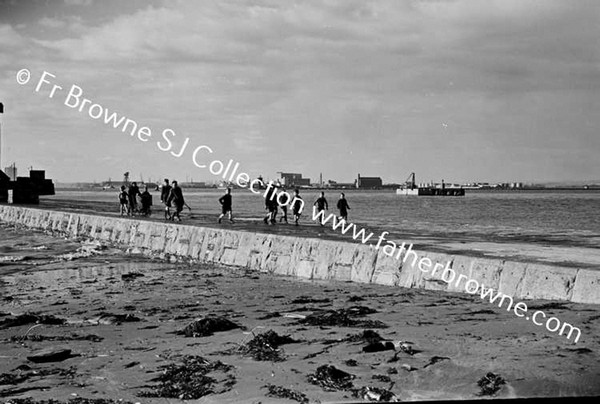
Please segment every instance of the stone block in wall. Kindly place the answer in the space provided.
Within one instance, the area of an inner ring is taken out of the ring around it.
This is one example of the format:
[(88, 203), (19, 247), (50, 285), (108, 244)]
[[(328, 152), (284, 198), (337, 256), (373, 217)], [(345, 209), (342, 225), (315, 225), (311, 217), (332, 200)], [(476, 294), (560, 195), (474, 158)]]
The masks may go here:
[(552, 267), (547, 265), (535, 264), (529, 264), (526, 270), (522, 285), (521, 293), (515, 297), (527, 299), (570, 300), (575, 284), (576, 273), (573, 269), (569, 268)]
[(578, 303), (600, 303), (600, 272), (597, 270), (581, 269), (577, 271), (575, 282), (572, 293), (571, 300)]
[(321, 240), (312, 247), (313, 255), (314, 267), (312, 275), (312, 279), (319, 279), (326, 280), (335, 279), (335, 272), (332, 270), (337, 259), (337, 254), (340, 242)]
[[(448, 282), (441, 279), (442, 272), (440, 265), (445, 266), (452, 258), (446, 255), (422, 251), (411, 249), (417, 253), (417, 258), (415, 261), (413, 253), (406, 254), (405, 249), (400, 257), (401, 266), (401, 270), (399, 278), (398, 286), (410, 288), (420, 288), (432, 290), (445, 290), (449, 287)], [(419, 263), (422, 258), (427, 258), (428, 260), (423, 261), (423, 268), (428, 272), (423, 272), (419, 267)], [(436, 264), (439, 264), (437, 269), (435, 269)], [(430, 266), (426, 265), (430, 262)]]
[(295, 276), (297, 262), (294, 261), (296, 244), (299, 240), (298, 238), (290, 237), (280, 237), (274, 236), (272, 239), (270, 250), (267, 254), (270, 258), (265, 261), (266, 269), (267, 272), (274, 273), (280, 275)]
[(124, 244), (128, 244), (131, 238), (130, 231), (131, 224), (129, 220), (120, 218), (116, 220), (113, 227), (113, 231), (111, 235), (111, 241), (117, 243)]
[(372, 278), (372, 283), (391, 286), (397, 286), (399, 282), (400, 278), (402, 263), (393, 256), (389, 256), (383, 252), (382, 248), (377, 251), (377, 258), (375, 263), (375, 267)]
[[(501, 274), (504, 268), (504, 260), (481, 258), (471, 258), (472, 262), (471, 271), (471, 277), (479, 282), (480, 286), (482, 283), (486, 288), (493, 288), (494, 290), (498, 290), (500, 283)], [(457, 257), (455, 261), (469, 259), (469, 257)]]
[(213, 229), (206, 229), (206, 235), (205, 240), (203, 246), (203, 261), (208, 262), (218, 262), (222, 254), (223, 248), (223, 240), (222, 236), (223, 234), (221, 230)]
[(179, 226), (171, 223), (164, 223), (163, 225), (166, 227), (165, 232), (165, 240), (163, 248), (163, 253), (173, 254), (174, 251), (176, 251), (176, 246), (175, 241), (177, 237), (179, 229)]
[[(195, 228), (190, 226), (179, 226), (176, 238), (173, 242), (172, 247), (172, 254), (188, 257), (190, 256), (191, 244), (194, 231), (195, 233)], [(152, 226), (152, 228), (149, 234), (149, 238), (147, 243), (147, 247), (150, 248), (152, 241), (152, 231), (157, 232), (156, 226)]]
[(226, 230), (222, 230), (222, 239), (223, 239), (221, 255), (218, 261), (222, 264), (227, 265), (234, 265), (237, 252), (240, 246), (241, 238), (241, 233), (236, 231)]
[[(256, 239), (255, 234), (246, 232), (240, 232), (238, 246), (233, 257), (233, 265), (250, 268), (252, 257), (260, 253), (256, 245)], [(254, 263), (256, 267), (260, 266), (260, 262), (256, 263), (256, 259)]]
[(506, 295), (513, 297), (518, 297), (522, 296), (523, 281), (527, 270), (528, 264), (519, 262), (508, 261), (504, 263), (502, 271), (500, 275), (500, 279), (498, 287), (498, 291)]
[(377, 251), (374, 247), (363, 245), (357, 245), (354, 251), (350, 275), (351, 281), (361, 283), (371, 283), (375, 268), (375, 264), (377, 259)]
[[(201, 260), (202, 246), (205, 236), (205, 229), (198, 227), (193, 227), (193, 231), (190, 236), (190, 248), (188, 253), (191, 258), (195, 260)], [(163, 226), (161, 231), (166, 232), (166, 226)], [(157, 240), (160, 240), (160, 237), (157, 237)], [(163, 238), (162, 236), (164, 243), (164, 235)]]
[(315, 262), (312, 260), (302, 260), (296, 263), (296, 276), (302, 278), (309, 279), (313, 279), (313, 275), (315, 268)]

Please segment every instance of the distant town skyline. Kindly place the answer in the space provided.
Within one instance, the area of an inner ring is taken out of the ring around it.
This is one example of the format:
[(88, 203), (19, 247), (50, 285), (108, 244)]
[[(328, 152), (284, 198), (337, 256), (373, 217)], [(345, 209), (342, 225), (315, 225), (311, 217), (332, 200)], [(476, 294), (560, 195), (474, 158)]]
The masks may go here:
[[(197, 2), (89, 0), (0, 1), (0, 98), (5, 110), (0, 116), (2, 138), (1, 169), (15, 162), (21, 171), (30, 166), (47, 171), (47, 176), (62, 182), (121, 180), (123, 173), (211, 182), (219, 179), (206, 169), (195, 166), (192, 155), (198, 145), (210, 146), (211, 154), (202, 149), (196, 156), (201, 163), (234, 160), (249, 175), (276, 178), (279, 171), (300, 173), (315, 182), (321, 172), (325, 181), (352, 182), (358, 174), (382, 178), (385, 183), (402, 182), (414, 171), (419, 181), (478, 182), (557, 182), (594, 180), (600, 178), (600, 47), (600, 3), (592, 0), (512, 0), (314, 1), (300, 2), (266, 0), (219, 2)], [(89, 108), (94, 102), (105, 111), (127, 117), (153, 133), (147, 137), (109, 126)], [(65, 105), (65, 98), (74, 84), (90, 102), (83, 110)], [(44, 70), (56, 77), (49, 80), (63, 88), (50, 98), (51, 84), (35, 89)], [(172, 147), (165, 152), (163, 130), (172, 129)], [(18, 85), (18, 71), (30, 70), (31, 80)], [(189, 137), (188, 147), (180, 158), (174, 155)]]

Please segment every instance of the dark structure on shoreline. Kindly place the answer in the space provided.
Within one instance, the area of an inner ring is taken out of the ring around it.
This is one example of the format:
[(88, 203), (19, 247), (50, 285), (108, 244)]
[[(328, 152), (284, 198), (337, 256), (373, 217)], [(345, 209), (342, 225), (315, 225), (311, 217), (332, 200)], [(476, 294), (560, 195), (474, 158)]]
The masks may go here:
[[(55, 195), (55, 190), (52, 180), (46, 179), (44, 170), (30, 170), (29, 177), (16, 177), (17, 170), (13, 163), (11, 177), (0, 170), (0, 203), (23, 204), (39, 204), (39, 196), (44, 195)], [(4, 105), (0, 101), (0, 114), (4, 114)], [(0, 150), (1, 152), (2, 128), (0, 122)]]
[(356, 183), (356, 188), (361, 189), (378, 189), (382, 187), (383, 186), (383, 182), (381, 178), (379, 177), (361, 177), (360, 173), (359, 172), (358, 177)]
[(44, 195), (55, 195), (54, 185), (51, 179), (45, 179), (45, 170), (30, 170), (30, 177), (18, 177), (13, 182), (4, 172), (0, 170), (0, 202), (16, 204), (39, 204), (39, 196)]

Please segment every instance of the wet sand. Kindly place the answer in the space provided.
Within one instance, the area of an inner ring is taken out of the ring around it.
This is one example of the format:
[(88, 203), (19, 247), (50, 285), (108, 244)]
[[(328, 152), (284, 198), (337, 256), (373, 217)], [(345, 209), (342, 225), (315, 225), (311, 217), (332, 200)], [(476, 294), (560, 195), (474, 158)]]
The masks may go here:
[[(132, 255), (112, 246), (88, 245), (78, 240), (66, 240), (1, 224), (0, 247), (0, 398), (68, 399), (73, 397), (117, 399), (133, 402), (181, 402), (177, 399), (140, 397), (154, 388), (166, 365), (180, 363), (191, 354), (233, 366), (211, 372), (213, 393), (200, 398), (197, 402), (295, 402), (267, 396), (269, 384), (303, 393), (310, 402), (354, 402), (353, 392), (365, 387), (384, 389), (402, 400), (477, 398), (482, 389), (476, 383), (490, 372), (506, 381), (492, 397), (575, 396), (600, 394), (600, 306), (562, 302), (528, 301), (528, 306), (582, 328), (582, 338), (577, 344), (469, 295), (337, 282), (304, 281), (212, 265), (183, 262), (173, 262)], [(241, 354), (238, 349), (254, 337), (271, 330), (297, 341), (280, 346), (282, 361), (259, 361)], [(374, 309), (374, 313), (353, 317), (359, 323), (354, 327), (301, 324), (299, 318), (328, 310), (350, 309), (356, 311)], [(176, 334), (196, 319), (211, 315), (223, 317), (243, 327), (200, 338)], [(324, 364), (354, 375), (347, 390), (326, 391), (308, 380)], [(363, 352), (368, 342), (353, 337), (370, 328), (386, 340), (407, 342), (408, 350)], [(69, 356), (58, 362), (36, 363), (26, 358), (46, 348), (72, 350)], [(7, 326), (25, 312), (53, 316), (65, 324), (34, 324)], [(385, 329), (361, 326), (360, 321), (383, 322)]]

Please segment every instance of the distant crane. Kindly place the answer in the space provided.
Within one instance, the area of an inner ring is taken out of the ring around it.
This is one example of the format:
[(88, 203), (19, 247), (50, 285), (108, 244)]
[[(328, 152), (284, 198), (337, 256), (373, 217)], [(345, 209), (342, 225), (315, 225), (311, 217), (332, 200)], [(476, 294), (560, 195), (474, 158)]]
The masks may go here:
[(129, 172), (125, 172), (124, 174), (123, 181), (124, 185), (128, 185), (129, 183)]

